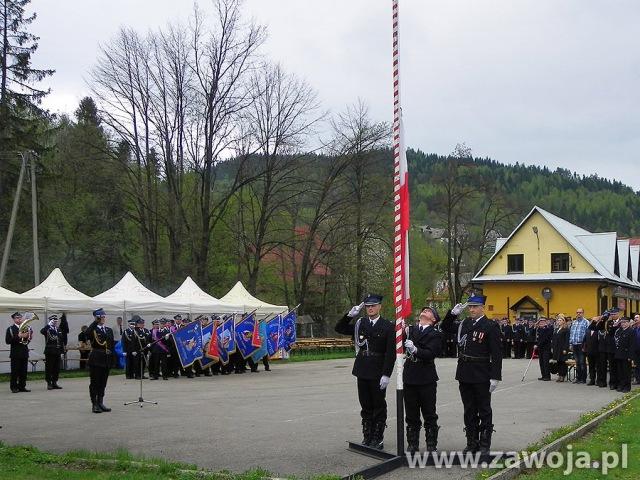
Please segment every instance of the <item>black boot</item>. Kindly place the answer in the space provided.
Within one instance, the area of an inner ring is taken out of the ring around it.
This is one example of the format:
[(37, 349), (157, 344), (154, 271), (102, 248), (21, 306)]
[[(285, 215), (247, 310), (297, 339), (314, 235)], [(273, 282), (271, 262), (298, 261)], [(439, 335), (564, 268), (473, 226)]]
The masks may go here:
[(383, 442), (384, 436), (384, 431), (386, 427), (386, 421), (376, 421), (373, 426), (373, 432), (372, 439), (369, 446), (378, 450), (383, 450), (384, 446)]
[(407, 425), (406, 427), (407, 449), (406, 448), (407, 453), (414, 454), (419, 450), (419, 436), (421, 425)]
[(478, 429), (477, 427), (467, 427), (463, 430), (465, 430), (467, 441), (467, 445), (463, 452), (464, 453), (473, 453), (477, 452), (479, 448)]
[(491, 441), (493, 430), (494, 425), (491, 424), (487, 425), (483, 425), (480, 431), (480, 436), (479, 443), (480, 453), (483, 455), (487, 455), (490, 453)]
[(98, 397), (97, 400), (97, 404), (101, 411), (104, 412), (110, 412), (111, 410), (110, 408), (106, 407), (103, 403), (103, 397)]
[(53, 382), (52, 386), (54, 390), (55, 389), (61, 389), (63, 388), (56, 383), (58, 382)]
[(425, 426), (425, 432), (426, 448), (427, 452), (436, 452), (437, 450), (438, 432), (440, 428), (437, 424), (433, 424)]
[(54, 388), (53, 384), (51, 382), (47, 382), (47, 390), (53, 390)]
[(102, 413), (102, 411), (99, 406), (97, 402), (97, 397), (93, 396), (92, 397), (92, 412), (95, 413)]
[(371, 442), (372, 438), (373, 430), (373, 423), (371, 420), (367, 420), (363, 419), (362, 422), (362, 428), (363, 438), (362, 445), (369, 446)]

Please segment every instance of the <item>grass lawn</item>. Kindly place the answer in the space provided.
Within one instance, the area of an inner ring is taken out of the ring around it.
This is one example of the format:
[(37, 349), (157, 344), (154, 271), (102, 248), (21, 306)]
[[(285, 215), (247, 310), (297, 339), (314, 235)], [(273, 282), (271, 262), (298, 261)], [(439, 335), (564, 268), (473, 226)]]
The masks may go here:
[[(89, 377), (89, 369), (83, 370), (75, 369), (73, 370), (61, 370), (59, 376), (60, 380), (67, 378), (74, 378)], [(44, 371), (40, 371), (34, 372), (29, 371), (27, 375), (27, 383), (32, 381), (45, 380), (45, 376)], [(10, 373), (2, 373), (0, 376), (0, 383), (6, 382), (10, 381)], [(117, 375), (124, 374), (124, 369), (110, 369), (110, 375)]]
[(621, 452), (621, 444), (626, 443), (628, 447), (628, 466), (624, 469), (619, 467), (608, 471), (606, 477), (599, 468), (583, 469), (575, 470), (567, 475), (563, 475), (561, 470), (557, 469), (544, 468), (530, 473), (521, 474), (517, 479), (530, 480), (547, 480), (561, 478), (586, 480), (606, 478), (611, 479), (623, 479), (636, 480), (640, 478), (640, 397), (636, 397), (617, 414), (606, 420), (590, 434), (572, 443), (572, 450), (576, 459), (576, 452), (581, 451), (588, 452), (593, 462), (601, 460), (602, 452)]
[[(258, 480), (271, 476), (267, 471), (253, 470), (238, 474), (223, 471), (219, 472), (212, 472), (198, 469), (196, 466), (169, 462), (159, 459), (136, 457), (125, 451), (101, 454), (84, 451), (79, 451), (58, 455), (40, 451), (32, 447), (8, 446), (0, 442), (0, 480), (77, 480), (89, 478), (93, 480), (134, 480), (191, 479), (248, 480)], [(334, 476), (315, 476), (313, 480), (334, 480), (338, 478)]]

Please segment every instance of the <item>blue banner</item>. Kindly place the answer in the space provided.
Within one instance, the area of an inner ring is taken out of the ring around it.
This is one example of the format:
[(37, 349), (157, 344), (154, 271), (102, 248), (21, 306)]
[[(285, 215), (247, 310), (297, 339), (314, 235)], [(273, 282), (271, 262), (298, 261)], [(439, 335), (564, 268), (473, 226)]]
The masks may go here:
[(210, 323), (202, 328), (202, 334), (203, 356), (199, 359), (200, 364), (203, 369), (210, 367), (212, 364), (216, 363), (217, 359), (213, 359), (207, 356), (207, 353), (209, 349), (209, 344), (212, 338), (213, 328), (213, 323)]
[(280, 347), (279, 346), (279, 338), (281, 322), (281, 315), (277, 315), (271, 319), (266, 322), (266, 334), (267, 354), (270, 356), (274, 355)]
[(253, 359), (256, 362), (260, 361), (265, 355), (268, 355), (268, 349), (267, 328), (267, 324), (265, 320), (259, 322), (259, 333), (261, 341), (261, 345), (259, 349), (251, 355)]
[(239, 323), (235, 325), (235, 334), (236, 346), (238, 350), (245, 359), (252, 355), (260, 347), (253, 344), (254, 335), (256, 326), (255, 315), (251, 314), (243, 318)]
[(284, 338), (283, 343), (283, 347), (286, 351), (290, 350), (292, 346), (296, 341), (296, 320), (297, 316), (295, 311), (292, 311), (282, 318), (282, 334)]
[(191, 365), (203, 356), (202, 329), (200, 321), (194, 321), (181, 328), (172, 334), (180, 362), (183, 368)]

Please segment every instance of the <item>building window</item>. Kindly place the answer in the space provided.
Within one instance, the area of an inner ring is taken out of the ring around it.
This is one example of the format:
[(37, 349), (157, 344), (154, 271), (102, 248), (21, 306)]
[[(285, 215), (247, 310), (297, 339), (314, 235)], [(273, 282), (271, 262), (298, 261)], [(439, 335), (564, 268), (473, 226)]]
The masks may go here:
[(551, 253), (551, 272), (569, 272), (569, 253)]
[(524, 273), (524, 254), (509, 254), (508, 257), (508, 269), (507, 273)]

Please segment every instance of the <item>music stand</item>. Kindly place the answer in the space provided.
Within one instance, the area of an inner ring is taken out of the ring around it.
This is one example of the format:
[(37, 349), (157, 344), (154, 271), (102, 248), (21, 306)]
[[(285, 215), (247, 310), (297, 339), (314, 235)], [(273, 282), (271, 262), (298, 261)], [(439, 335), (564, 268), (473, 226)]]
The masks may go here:
[(145, 355), (144, 356), (144, 351), (140, 352), (142, 356), (139, 361), (140, 365), (140, 395), (137, 401), (124, 402), (124, 406), (135, 404), (138, 404), (142, 408), (145, 403), (155, 405), (159, 402), (144, 400), (143, 397), (143, 381), (144, 365), (147, 359)]

